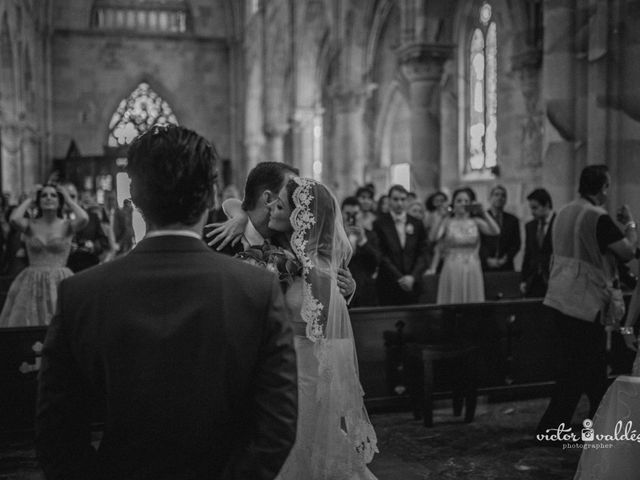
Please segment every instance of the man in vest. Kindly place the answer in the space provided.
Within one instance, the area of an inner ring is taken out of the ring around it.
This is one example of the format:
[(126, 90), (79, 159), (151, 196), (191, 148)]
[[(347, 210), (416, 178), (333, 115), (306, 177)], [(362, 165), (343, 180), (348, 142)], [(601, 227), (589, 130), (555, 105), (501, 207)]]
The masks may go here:
[(538, 426), (538, 434), (547, 433), (550, 428), (555, 432), (562, 423), (568, 429), (571, 425), (571, 419), (582, 394), (586, 393), (590, 402), (590, 418), (592, 419), (607, 387), (605, 331), (605, 312), (611, 298), (610, 290), (616, 278), (616, 258), (624, 262), (631, 260), (634, 256), (637, 239), (636, 225), (627, 206), (621, 207), (618, 211), (617, 219), (622, 225), (622, 230), (602, 207), (606, 201), (611, 179), (606, 165), (590, 165), (583, 169), (579, 183), (579, 198), (565, 206), (558, 212), (552, 233), (553, 254), (548, 289), (544, 302), (549, 308), (557, 326), (561, 351), (556, 389), (549, 405)]

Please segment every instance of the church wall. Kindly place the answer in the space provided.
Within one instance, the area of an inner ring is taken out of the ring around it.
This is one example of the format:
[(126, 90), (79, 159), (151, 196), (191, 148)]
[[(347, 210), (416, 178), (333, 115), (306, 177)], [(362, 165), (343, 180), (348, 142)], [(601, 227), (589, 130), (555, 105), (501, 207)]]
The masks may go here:
[(229, 158), (231, 151), (231, 111), (234, 100), (231, 96), (230, 87), (233, 75), (230, 64), (229, 45), (226, 36), (232, 29), (229, 7), (223, 1), (195, 0), (190, 2), (193, 31), (182, 34), (155, 34), (130, 31), (103, 31), (89, 28), (92, 2), (81, 0), (55, 1), (52, 73), (54, 131), (53, 150), (55, 158), (64, 156), (71, 140), (75, 140), (82, 155), (101, 155), (108, 136), (108, 124), (120, 101), (131, 93), (141, 81), (146, 81), (172, 108), (180, 124), (195, 130), (214, 142), (222, 158)]
[(54, 111), (54, 151), (56, 157), (64, 156), (70, 141), (75, 139), (82, 155), (101, 155), (108, 136), (108, 123), (118, 105), (143, 79), (171, 105), (180, 124), (192, 128), (215, 142), (222, 157), (229, 156), (229, 63), (227, 47), (223, 42), (183, 39), (105, 35), (89, 33), (59, 33), (54, 37), (53, 79)]

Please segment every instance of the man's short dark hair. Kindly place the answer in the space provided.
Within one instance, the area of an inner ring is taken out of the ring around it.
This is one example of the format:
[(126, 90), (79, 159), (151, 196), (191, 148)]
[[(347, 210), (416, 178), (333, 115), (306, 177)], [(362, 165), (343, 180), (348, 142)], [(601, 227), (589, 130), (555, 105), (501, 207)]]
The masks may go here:
[(388, 192), (388, 196), (391, 197), (393, 192), (396, 191), (397, 191), (404, 194), (404, 195), (408, 195), (409, 192), (401, 185), (397, 185), (399, 184), (391, 186)]
[(363, 195), (367, 195), (368, 196), (372, 199), (374, 198), (374, 192), (370, 187), (366, 186), (362, 186), (357, 189), (355, 197), (359, 197)]
[(346, 206), (356, 206), (360, 209), (360, 204), (357, 197), (353, 196), (349, 196), (344, 199), (341, 205), (341, 209), (342, 209)]
[(247, 211), (252, 210), (256, 207), (259, 197), (265, 190), (269, 190), (276, 194), (283, 185), (286, 173), (291, 173), (295, 175), (299, 175), (299, 170), (291, 166), (281, 162), (260, 162), (249, 173), (245, 185), (244, 197), (242, 205), (243, 210)]
[(582, 196), (596, 195), (601, 191), (607, 180), (608, 168), (606, 165), (601, 164), (599, 165), (590, 165), (584, 168), (581, 173), (579, 183), (579, 194)]
[(142, 212), (144, 218), (158, 226), (178, 223), (189, 225), (196, 224), (204, 211), (212, 206), (216, 176), (217, 153), (213, 145), (195, 132), (186, 128), (174, 125), (164, 125), (153, 127), (135, 139), (129, 148), (127, 170), (131, 180), (131, 194), (133, 202)]
[(552, 199), (549, 193), (546, 189), (542, 188), (537, 188), (530, 193), (526, 198), (530, 201), (535, 201), (542, 206), (548, 206), (549, 208), (553, 208)]
[(507, 194), (507, 189), (502, 185), (498, 184), (491, 188), (490, 192), (490, 196), (492, 196), (493, 195), (495, 191), (499, 190), (503, 192), (506, 198)]

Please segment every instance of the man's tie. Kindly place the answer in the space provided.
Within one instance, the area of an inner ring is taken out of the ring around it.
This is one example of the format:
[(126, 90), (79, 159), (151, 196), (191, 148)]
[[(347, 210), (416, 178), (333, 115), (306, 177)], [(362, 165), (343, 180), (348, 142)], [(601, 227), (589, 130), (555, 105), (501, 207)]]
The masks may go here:
[(406, 236), (405, 223), (403, 222), (403, 218), (399, 217), (395, 217), (395, 224), (396, 230), (398, 234), (399, 239), (401, 248), (403, 248), (404, 249), (406, 241)]
[(540, 219), (538, 222), (537, 232), (536, 239), (537, 237), (537, 242), (539, 247), (542, 247), (544, 241), (545, 233), (544, 226), (545, 228), (545, 223), (544, 219)]

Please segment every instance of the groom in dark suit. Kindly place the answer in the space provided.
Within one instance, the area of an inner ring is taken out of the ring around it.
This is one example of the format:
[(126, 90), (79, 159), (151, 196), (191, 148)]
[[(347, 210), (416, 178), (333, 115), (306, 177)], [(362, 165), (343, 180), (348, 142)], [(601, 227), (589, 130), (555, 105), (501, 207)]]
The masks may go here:
[[(132, 200), (142, 212), (149, 228), (146, 237), (126, 256), (71, 277), (60, 284), (58, 311), (50, 326), (44, 346), (36, 416), (36, 447), (47, 479), (254, 479), (274, 479), (296, 440), (297, 397), (295, 351), (278, 281), (273, 274), (211, 251), (199, 238), (213, 194), (215, 151), (200, 135), (178, 126), (158, 126), (143, 134), (129, 147), (128, 162)], [(106, 408), (104, 431), (99, 447), (92, 447), (89, 412), (96, 402)]]
[(405, 188), (399, 185), (393, 185), (388, 193), (390, 213), (381, 215), (374, 223), (374, 231), (378, 237), (380, 254), (380, 264), (377, 279), (377, 288), (380, 305), (399, 305), (417, 303), (422, 283), (421, 279), (429, 264), (425, 230), (421, 221), (406, 214), (406, 201), (408, 193)]

